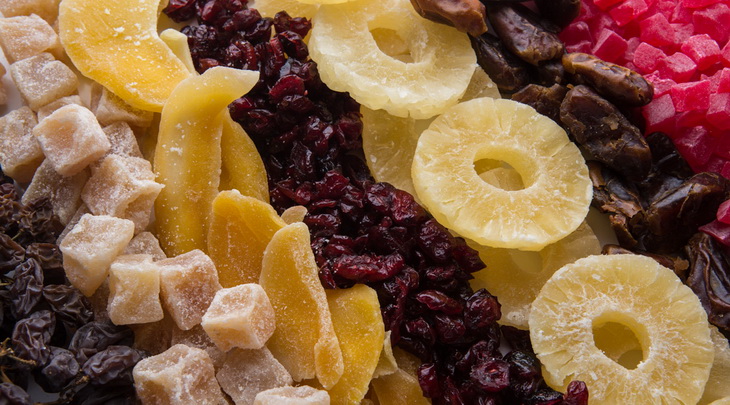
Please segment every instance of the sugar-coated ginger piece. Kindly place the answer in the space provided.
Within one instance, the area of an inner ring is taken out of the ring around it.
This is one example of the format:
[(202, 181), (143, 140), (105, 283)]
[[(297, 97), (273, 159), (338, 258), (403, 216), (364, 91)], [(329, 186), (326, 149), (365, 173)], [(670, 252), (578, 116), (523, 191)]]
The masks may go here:
[(133, 369), (134, 384), (139, 398), (143, 404), (166, 405), (194, 404), (199, 405), (228, 405), (215, 378), (215, 372), (211, 359), (204, 350), (179, 344), (158, 355), (141, 360)]
[(109, 267), (115, 258), (122, 252), (133, 236), (134, 230), (134, 225), (131, 221), (107, 216), (97, 216), (85, 214), (74, 227), (64, 238), (60, 245), (63, 256), (63, 262), (67, 277), (73, 286), (77, 288), (86, 296), (91, 296), (94, 292), (107, 278)]
[(43, 151), (32, 133), (33, 128), (37, 125), (36, 116), (30, 108), (22, 107), (0, 117), (0, 164), (4, 173), (20, 183), (24, 183), (30, 181), (34, 173), (44, 159)]
[(216, 265), (221, 283), (224, 287), (231, 287), (245, 283), (257, 282), (260, 276), (263, 256), (266, 247), (275, 233), (286, 225), (278, 215), (271, 205), (255, 198), (242, 195), (238, 190), (221, 191), (212, 203), (212, 217), (207, 241), (208, 253)]
[(5, 17), (26, 16), (30, 15), (33, 13), (38, 15), (52, 25), (58, 15), (58, 7), (61, 0), (3, 0), (0, 4), (0, 11)]
[(20, 16), (8, 18), (0, 18), (0, 45), (9, 63), (13, 63), (17, 61), (31, 57), (46, 52), (54, 53), (58, 56), (60, 53), (60, 44), (58, 36), (51, 26), (45, 20), (34, 14), (29, 16)]
[(149, 323), (162, 320), (164, 316), (160, 300), (160, 268), (153, 263), (152, 255), (124, 255), (117, 257), (110, 267), (109, 276), (109, 284), (110, 292), (108, 308), (109, 317), (114, 324), (121, 325)]
[(266, 346), (290, 373), (295, 382), (316, 377), (325, 388), (330, 388), (335, 385), (342, 375), (344, 368), (342, 353), (332, 322), (332, 318), (324, 289), (318, 277), (318, 270), (310, 244), (310, 236), (307, 226), (303, 223), (296, 223), (287, 226), (276, 232), (264, 253), (261, 273), (259, 282), (266, 292), (273, 307), (276, 317), (276, 329)]
[(182, 344), (204, 350), (210, 357), (216, 370), (217, 370), (223, 365), (226, 356), (226, 352), (220, 350), (205, 331), (201, 325), (197, 325), (188, 330), (182, 330), (175, 326), (173, 321), (173, 325), (171, 333), (171, 345)]
[(236, 405), (253, 405), (257, 393), (270, 389), (291, 385), (293, 381), (286, 369), (277, 361), (266, 347), (256, 350), (250, 350), (234, 349), (226, 353), (224, 362), (218, 371), (216, 377), (223, 391), (231, 397)]
[(165, 308), (170, 314), (179, 328), (184, 330), (188, 330), (199, 324), (213, 299), (217, 291), (221, 289), (214, 263), (206, 254), (199, 250), (194, 250), (187, 253), (174, 257), (158, 261), (157, 265), (161, 267), (160, 277), (161, 281), (161, 294)]
[(125, 122), (117, 122), (102, 128), (111, 143), (111, 147), (108, 153), (124, 156), (143, 158), (140, 148), (135, 135), (131, 127)]
[(47, 117), (57, 110), (62, 107), (70, 104), (74, 104), (84, 106), (84, 105), (79, 95), (70, 95), (72, 96), (63, 97), (56, 100), (38, 109), (37, 113), (38, 121), (42, 121)]
[(62, 176), (55, 171), (49, 160), (44, 160), (36, 171), (21, 200), (23, 204), (27, 204), (37, 199), (46, 197), (50, 199), (54, 212), (58, 217), (62, 224), (67, 225), (81, 204), (81, 191), (88, 180), (90, 176), (89, 170), (85, 169), (75, 175), (67, 177)]
[(117, 122), (125, 122), (133, 126), (144, 128), (148, 127), (151, 123), (153, 119), (153, 112), (142, 110), (132, 107), (123, 100), (96, 82), (92, 87), (90, 110), (94, 112), (101, 125), (107, 126)]
[(10, 67), (10, 72), (14, 82), (23, 99), (27, 102), (29, 107), (35, 111), (44, 106), (60, 98), (74, 94), (78, 87), (78, 77), (68, 66), (57, 60), (49, 53), (43, 53), (38, 55), (15, 62)]
[(216, 292), (215, 296), (203, 318), (201, 325), (208, 334), (213, 342), (223, 351), (227, 351), (235, 347), (246, 349), (259, 349), (263, 347), (275, 329), (275, 317), (273, 309), (264, 289), (258, 284), (250, 283), (222, 289)]
[(60, 108), (47, 117), (34, 128), (32, 132), (38, 141), (46, 157), (51, 163), (56, 171), (63, 176), (72, 176), (78, 173), (105, 154), (110, 148), (110, 142), (92, 113), (84, 107), (74, 104), (70, 104)]
[(263, 391), (257, 394), (255, 398), (254, 405), (330, 405), (330, 397), (326, 391), (320, 390), (307, 386), (299, 386), (297, 387), (285, 387), (275, 388)]
[(140, 254), (151, 255), (153, 260), (156, 261), (161, 260), (166, 258), (166, 256), (160, 247), (159, 242), (152, 232), (141, 232), (134, 237), (130, 242), (124, 252), (125, 255), (134, 254)]

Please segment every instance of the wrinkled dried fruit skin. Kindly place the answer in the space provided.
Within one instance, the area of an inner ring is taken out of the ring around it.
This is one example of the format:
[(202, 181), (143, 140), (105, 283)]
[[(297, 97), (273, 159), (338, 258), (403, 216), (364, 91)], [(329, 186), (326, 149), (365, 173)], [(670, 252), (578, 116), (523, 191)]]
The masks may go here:
[(630, 123), (626, 118), (614, 105), (602, 98), (587, 86), (579, 85), (570, 90), (567, 94), (561, 106), (561, 121), (564, 127), (577, 143), (583, 147), (597, 160), (630, 179), (639, 181), (648, 175), (651, 167), (651, 152), (639, 129)]
[(555, 34), (544, 28), (536, 15), (524, 6), (517, 4), (495, 3), (489, 5), (487, 12), (489, 20), (495, 31), (510, 51), (525, 61), (535, 66), (542, 62), (557, 58), (564, 52), (565, 48), (563, 44)]
[(83, 366), (89, 358), (101, 351), (112, 345), (131, 345), (133, 340), (133, 335), (132, 330), (126, 327), (113, 325), (111, 322), (95, 322), (88, 323), (77, 330), (69, 344), (69, 350), (74, 353), (79, 364)]
[(609, 255), (614, 254), (638, 254), (650, 257), (662, 265), (673, 270), (680, 278), (684, 279), (684, 276), (689, 266), (689, 264), (687, 260), (679, 256), (673, 255), (664, 255), (652, 253), (637, 249), (630, 250), (617, 245), (607, 244), (603, 246), (601, 253)]
[(0, 233), (0, 274), (6, 274), (13, 270), (22, 263), (25, 257), (25, 249), (17, 243), (13, 241), (11, 237), (4, 233)]
[(562, 28), (568, 25), (580, 14), (581, 6), (581, 0), (536, 0), (535, 2), (542, 16), (551, 22)]
[(422, 16), (433, 21), (449, 25), (456, 27), (459, 31), (466, 32), (473, 36), (481, 35), (487, 31), (486, 18), (486, 10), (483, 4), (478, 0), (411, 0), (411, 2), (417, 12)]
[(646, 136), (646, 140), (649, 145), (652, 152), (653, 165), (650, 173), (648, 177), (636, 185), (644, 202), (650, 202), (656, 200), (666, 192), (679, 186), (688, 178), (692, 176), (694, 173), (682, 156), (679, 153), (672, 140), (666, 135), (660, 132), (656, 132)]
[(546, 87), (535, 84), (529, 84), (516, 93), (512, 95), (512, 100), (526, 104), (534, 108), (537, 112), (550, 118), (560, 124), (560, 108), (563, 100), (568, 92), (568, 88), (559, 84), (555, 84), (550, 87)]
[(17, 322), (13, 331), (12, 341), (12, 345), (15, 355), (21, 359), (34, 362), (36, 366), (41, 366), (47, 363), (51, 354), (49, 343), (54, 332), (56, 319), (54, 314), (50, 311), (45, 310), (33, 313), (30, 317)]
[(578, 76), (584, 81), (589, 84), (599, 93), (616, 104), (637, 107), (645, 105), (651, 102), (654, 93), (652, 85), (637, 72), (616, 64), (604, 61), (592, 55), (581, 53), (570, 53), (562, 55), (562, 65), (568, 73)]
[(67, 285), (50, 285), (43, 288), (43, 296), (52, 309), (61, 321), (71, 329), (76, 329), (90, 322), (94, 316), (90, 302), (79, 290)]
[(70, 382), (75, 378), (80, 370), (80, 367), (73, 354), (68, 350), (58, 347), (51, 347), (51, 358), (47, 365), (40, 370), (35, 375), (35, 381), (47, 392), (59, 392)]
[(32, 402), (29, 394), (19, 386), (5, 382), (0, 383), (0, 400), (3, 404), (14, 405), (30, 405)]
[(133, 367), (144, 357), (141, 352), (128, 346), (124, 346), (112, 345), (94, 355), (87, 360), (83, 366), (83, 373), (90, 378), (92, 384), (97, 385), (103, 385), (112, 383), (117, 384), (130, 384), (133, 382), (132, 371)]
[(43, 270), (44, 278), (44, 284), (47, 286), (52, 284), (56, 284), (60, 285), (65, 283), (65, 271), (63, 267), (63, 257), (58, 245), (49, 243), (31, 243), (26, 249), (26, 256), (35, 259), (40, 265)]
[(40, 265), (36, 260), (31, 258), (23, 262), (16, 270), (15, 278), (9, 289), (11, 308), (11, 314), (17, 319), (21, 319), (29, 316), (35, 307), (41, 301), (44, 277)]
[(556, 59), (557, 60), (552, 60), (542, 63), (535, 68), (536, 72), (536, 79), (538, 84), (545, 86), (551, 86), (555, 84), (566, 84), (567, 86), (566, 72), (561, 61)]
[(710, 236), (704, 233), (697, 233), (690, 240), (684, 250), (690, 261), (689, 275), (686, 282), (689, 286), (698, 296), (703, 307), (708, 314), (709, 321), (726, 333), (730, 332), (730, 282), (730, 256), (725, 248), (720, 245)]
[(504, 93), (513, 93), (526, 85), (530, 83), (528, 65), (505, 49), (501, 41), (491, 34), (487, 33), (477, 37), (469, 37), (472, 43), (472, 47), (476, 52), (478, 64), (497, 85), (500, 91)]
[(604, 213), (617, 213), (631, 218), (643, 212), (643, 206), (638, 191), (633, 183), (624, 180), (613, 171), (602, 164), (594, 161), (589, 161), (588, 164), (590, 177), (594, 186), (593, 205)]

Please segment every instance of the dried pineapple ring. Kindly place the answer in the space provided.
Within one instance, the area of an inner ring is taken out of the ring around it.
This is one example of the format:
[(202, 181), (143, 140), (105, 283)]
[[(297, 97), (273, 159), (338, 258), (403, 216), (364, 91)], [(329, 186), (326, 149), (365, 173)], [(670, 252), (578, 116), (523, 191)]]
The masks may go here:
[[(489, 98), (478, 98), (452, 107), (434, 121), (419, 139), (412, 167), (413, 182), (419, 198), (438, 221), (465, 237), (485, 246), (531, 250), (538, 250), (561, 239), (576, 230), (587, 214), (592, 196), (592, 187), (583, 157), (561, 128), (550, 119), (539, 114), (529, 106), (509, 100), (496, 100)], [(505, 190), (483, 181), (475, 169), (475, 163), (485, 159), (499, 160), (509, 163), (521, 176), (526, 188), (514, 191)]]
[[(728, 382), (730, 379), (730, 346), (728, 340), (716, 327), (711, 325), (711, 338), (713, 342), (715, 352), (713, 364), (708, 381), (705, 386), (702, 398), (699, 403), (701, 405), (707, 404), (715, 400), (717, 403), (730, 404), (730, 386)], [(723, 400), (728, 402), (719, 402)]]
[[(531, 342), (545, 369), (544, 378), (554, 388), (564, 388), (570, 380), (580, 380), (585, 382), (590, 392), (591, 402), (595, 404), (695, 404), (700, 399), (712, 365), (714, 353), (706, 314), (697, 297), (673, 272), (647, 257), (636, 255), (601, 255), (584, 258), (562, 268), (548, 281), (533, 304), (529, 321)], [(593, 329), (609, 322), (619, 323), (629, 327), (641, 343), (644, 360), (633, 369), (625, 368), (609, 358), (595, 345)]]
[[(476, 58), (467, 36), (453, 28), (425, 20), (417, 14), (408, 0), (358, 0), (336, 5), (322, 5), (314, 18), (310, 44), (311, 57), (317, 62), (322, 80), (331, 88), (338, 91), (347, 91), (360, 103), (371, 109), (385, 109), (392, 115), (422, 119), (429, 118), (442, 112), (457, 101), (464, 94), (476, 65)], [(384, 29), (405, 40), (413, 62), (406, 63), (381, 51), (371, 31)]]
[(254, 0), (249, 6), (250, 8), (258, 10), (263, 17), (269, 17), (273, 18), (279, 11), (286, 11), (290, 16), (297, 17), (305, 17), (312, 20), (318, 9), (317, 4), (308, 4), (295, 0)]

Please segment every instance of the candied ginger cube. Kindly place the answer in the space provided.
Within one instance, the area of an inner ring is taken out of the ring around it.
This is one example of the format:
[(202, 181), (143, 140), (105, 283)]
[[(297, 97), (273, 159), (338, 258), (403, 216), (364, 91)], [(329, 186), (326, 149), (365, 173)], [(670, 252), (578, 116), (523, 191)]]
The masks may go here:
[(131, 221), (107, 216), (97, 216), (85, 214), (74, 227), (64, 238), (60, 245), (63, 256), (63, 263), (68, 280), (87, 297), (92, 295), (107, 278), (109, 267), (114, 260), (125, 248), (133, 236), (134, 225)]
[(130, 254), (142, 254), (151, 255), (153, 260), (156, 261), (161, 260), (166, 258), (165, 252), (161, 249), (159, 241), (151, 232), (141, 232), (132, 239), (126, 248), (124, 252), (125, 255)]
[(254, 405), (330, 405), (330, 399), (329, 395), (326, 391), (320, 390), (307, 386), (301, 386), (297, 387), (283, 387), (270, 389), (257, 394), (255, 398)]
[(6, 17), (22, 16), (34, 13), (38, 15), (49, 23), (53, 23), (57, 19), (60, 0), (2, 0), (0, 3), (0, 12)]
[(47, 117), (57, 110), (67, 105), (73, 104), (83, 106), (83, 103), (79, 95), (73, 95), (71, 96), (63, 97), (48, 104), (40, 108), (37, 113), (39, 122)]
[(121, 255), (111, 264), (109, 272), (109, 284), (110, 292), (108, 308), (109, 317), (114, 324), (121, 325), (148, 323), (162, 320), (164, 316), (159, 296), (160, 286), (159, 267), (154, 264), (152, 256), (142, 254), (138, 255)]
[(104, 155), (110, 148), (110, 142), (91, 111), (79, 105), (71, 104), (60, 108), (37, 125), (33, 130), (33, 134), (39, 142), (46, 157), (52, 164), (55, 170), (63, 176), (73, 176)]
[(222, 366), (225, 359), (226, 353), (219, 349), (200, 325), (196, 325), (191, 330), (182, 330), (176, 327), (172, 327), (171, 345), (182, 344), (204, 350), (208, 353), (217, 371)]
[(95, 215), (108, 215), (131, 220), (135, 225), (135, 232), (140, 232), (146, 228), (150, 221), (154, 201), (164, 186), (154, 181), (155, 176), (153, 172), (149, 161), (141, 158), (111, 154), (107, 156), (95, 170), (83, 190), (81, 198)]
[(130, 126), (125, 122), (117, 122), (104, 127), (103, 129), (111, 144), (111, 147), (108, 153), (124, 156), (129, 156), (139, 158), (143, 158), (140, 148), (134, 133)]
[(0, 164), (4, 173), (22, 183), (30, 181), (34, 173), (43, 160), (44, 156), (41, 147), (31, 132), (37, 124), (36, 116), (29, 107), (21, 107), (0, 118)]
[(140, 110), (129, 105), (122, 99), (99, 84), (95, 84), (92, 88), (91, 110), (93, 111), (102, 125), (109, 125), (119, 121), (126, 122), (132, 126), (143, 128), (149, 127), (153, 119), (153, 113), (149, 111)]
[(9, 63), (13, 63), (45, 52), (50, 52), (58, 55), (61, 47), (58, 36), (51, 26), (45, 20), (34, 14), (30, 16), (21, 16), (9, 18), (0, 18), (0, 45)]
[(80, 220), (81, 217), (86, 214), (91, 214), (91, 213), (82, 201), (81, 204), (70, 219), (66, 225), (64, 229), (58, 237), (55, 244), (60, 244), (65, 237), (73, 228)]
[(50, 199), (53, 209), (54, 214), (58, 216), (62, 224), (68, 224), (81, 204), (81, 191), (88, 180), (90, 175), (88, 170), (83, 170), (75, 175), (67, 177), (62, 176), (56, 172), (49, 161), (45, 160), (36, 171), (28, 187), (22, 197), (23, 204), (27, 204), (37, 199), (46, 197)]
[(265, 390), (291, 385), (293, 381), (286, 369), (277, 361), (266, 347), (256, 350), (233, 349), (226, 354), (224, 363), (217, 372), (216, 377), (223, 391), (231, 397), (236, 405), (252, 405), (258, 393)]
[(161, 293), (165, 309), (169, 312), (180, 329), (187, 330), (199, 324), (218, 290), (222, 288), (218, 280), (217, 271), (213, 262), (205, 253), (197, 249), (175, 257), (162, 260), (156, 263), (161, 267)]
[(22, 97), (34, 111), (60, 98), (74, 94), (78, 87), (78, 78), (70, 68), (61, 62), (54, 59), (50, 53), (43, 53), (38, 55), (15, 62), (10, 67), (11, 76)]
[(275, 330), (275, 317), (273, 308), (263, 288), (259, 284), (250, 283), (219, 290), (216, 294), (202, 320), (202, 326), (211, 338), (221, 350), (227, 351), (234, 347), (246, 349), (261, 349)]
[(134, 384), (139, 398), (144, 404), (167, 405), (191, 404), (200, 405), (228, 405), (215, 378), (214, 367), (208, 354), (203, 350), (179, 344), (158, 355), (141, 360), (133, 369)]

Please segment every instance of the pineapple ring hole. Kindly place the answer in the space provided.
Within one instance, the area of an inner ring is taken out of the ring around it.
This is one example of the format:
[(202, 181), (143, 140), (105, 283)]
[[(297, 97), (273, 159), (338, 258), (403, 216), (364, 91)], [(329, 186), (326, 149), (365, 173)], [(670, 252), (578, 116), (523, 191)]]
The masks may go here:
[[(598, 349), (602, 351), (606, 356), (628, 370), (636, 369), (642, 361), (646, 359), (644, 345), (638, 336), (647, 336), (646, 332), (642, 326), (624, 314), (604, 314), (593, 320), (592, 328), (594, 343)], [(644, 333), (636, 333), (635, 330), (643, 331)]]
[(525, 189), (526, 185), (520, 172), (508, 163), (504, 161), (487, 158), (479, 159), (474, 162), (474, 169), (480, 178), (487, 183), (493, 186), (506, 191), (516, 191)]
[(414, 63), (414, 57), (411, 53), (410, 45), (399, 35), (397, 31), (389, 28), (378, 27), (369, 29), (378, 47), (384, 54), (405, 63)]

